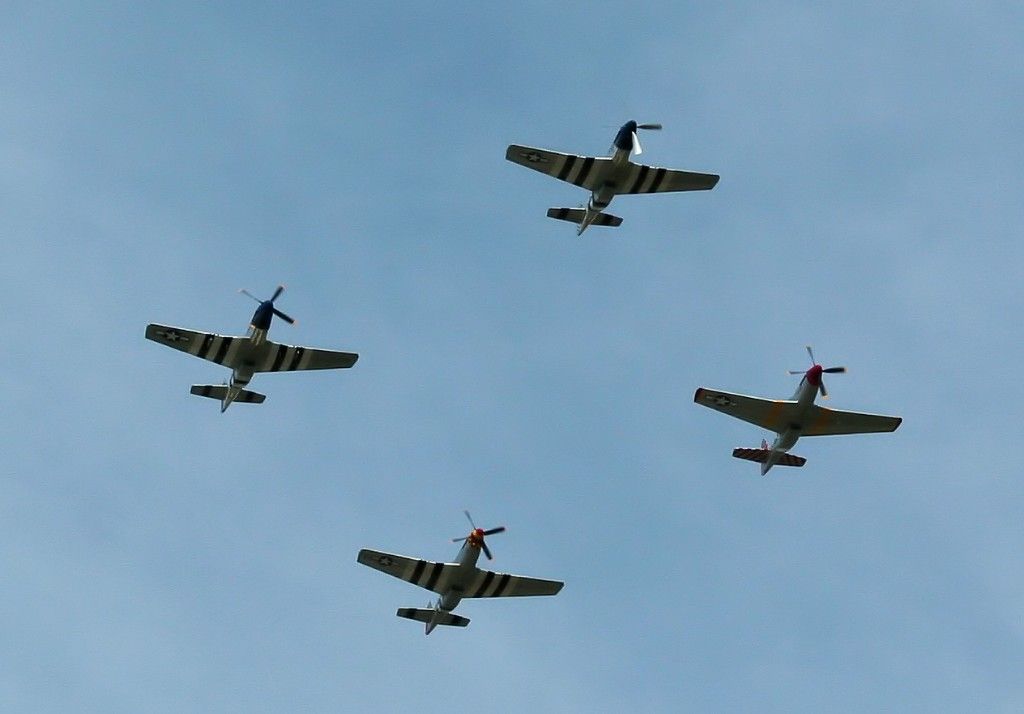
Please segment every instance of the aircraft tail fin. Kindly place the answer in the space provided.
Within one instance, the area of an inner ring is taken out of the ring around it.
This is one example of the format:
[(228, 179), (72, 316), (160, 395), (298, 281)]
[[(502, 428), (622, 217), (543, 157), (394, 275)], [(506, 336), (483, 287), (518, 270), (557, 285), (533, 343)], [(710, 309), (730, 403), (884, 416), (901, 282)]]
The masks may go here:
[[(578, 208), (549, 208), (547, 212), (547, 217), (574, 223), (578, 225), (583, 223), (586, 216), (586, 210)], [(622, 222), (622, 218), (602, 212), (596, 216), (590, 225), (595, 225), (615, 227), (619, 226)]]
[[(761, 448), (735, 448), (732, 453), (734, 457), (763, 464), (766, 463), (773, 452), (764, 441)], [(781, 453), (777, 452), (773, 465), (801, 467), (806, 463), (806, 458), (787, 453)]]
[(427, 635), (437, 625), (442, 625), (458, 627), (465, 627), (470, 623), (470, 619), (463, 617), (435, 608), (428, 609), (420, 608), (399, 608), (396, 613), (397, 616), (416, 621), (425, 623)]
[[(223, 402), (228, 393), (228, 387), (225, 385), (192, 385), (190, 393), (194, 395), (215, 399)], [(261, 404), (266, 399), (265, 395), (247, 390), (240, 390), (232, 401)]]

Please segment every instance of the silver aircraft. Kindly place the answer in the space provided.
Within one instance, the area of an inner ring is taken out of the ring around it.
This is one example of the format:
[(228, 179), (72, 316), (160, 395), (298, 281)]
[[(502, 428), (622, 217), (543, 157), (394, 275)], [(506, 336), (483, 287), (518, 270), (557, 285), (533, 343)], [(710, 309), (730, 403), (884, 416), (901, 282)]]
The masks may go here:
[(146, 338), (192, 355), (229, 367), (232, 371), (230, 384), (219, 385), (191, 385), (191, 394), (220, 400), (222, 414), (233, 402), (264, 403), (265, 395), (244, 389), (256, 372), (268, 372), (351, 368), (358, 359), (358, 354), (274, 343), (267, 338), (272, 319), (275, 315), (291, 325), (296, 321), (275, 307), (274, 303), (285, 287), (279, 285), (270, 300), (260, 300), (245, 290), (239, 291), (260, 303), (253, 315), (247, 335), (234, 337), (195, 331), (158, 324), (148, 324), (145, 334)]
[(845, 373), (846, 367), (824, 368), (815, 361), (811, 346), (806, 346), (813, 365), (807, 370), (791, 370), (790, 374), (804, 375), (794, 395), (790, 400), (771, 400), (703, 388), (697, 388), (694, 398), (696, 403), (775, 432), (777, 436), (770, 447), (764, 439), (760, 448), (737, 448), (733, 450), (733, 457), (761, 463), (761, 474), (765, 475), (775, 465), (801, 467), (807, 462), (805, 458), (788, 453), (800, 437), (864, 433), (893, 432), (901, 425), (902, 418), (898, 417), (834, 410), (818, 406), (814, 403), (819, 392), (823, 398), (829, 397), (822, 378), (823, 373)]
[(479, 569), (476, 565), (481, 550), (490, 561), (492, 555), (485, 541), (486, 536), (504, 532), (504, 526), (485, 530), (476, 527), (468, 511), (464, 511), (473, 529), (468, 536), (452, 539), (463, 544), (454, 562), (435, 562), (367, 549), (359, 550), (357, 562), (436, 593), (440, 596), (435, 604), (428, 603), (427, 608), (398, 608), (396, 616), (425, 623), (425, 634), (429, 635), (437, 625), (464, 627), (471, 621), (452, 612), (464, 598), (535, 596), (555, 595), (563, 588), (563, 582), (539, 579)]
[(551, 208), (546, 212), (549, 217), (578, 224), (577, 235), (581, 235), (590, 225), (619, 226), (623, 219), (604, 212), (616, 194), (630, 194), (706, 190), (714, 188), (720, 177), (714, 174), (696, 173), (637, 164), (630, 161), (631, 154), (641, 155), (642, 149), (637, 132), (641, 130), (661, 130), (661, 124), (639, 124), (631, 119), (617, 131), (609, 157), (580, 156), (514, 144), (507, 147), (505, 159), (589, 190), (591, 195), (586, 208)]

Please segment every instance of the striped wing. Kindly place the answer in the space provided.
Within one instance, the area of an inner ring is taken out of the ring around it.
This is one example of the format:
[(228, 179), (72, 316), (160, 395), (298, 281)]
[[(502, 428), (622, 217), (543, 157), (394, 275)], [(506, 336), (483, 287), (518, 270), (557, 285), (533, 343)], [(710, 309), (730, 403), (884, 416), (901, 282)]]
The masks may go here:
[(703, 388), (698, 388), (694, 397), (694, 402), (780, 434), (795, 420), (798, 402), (786, 400), (770, 400)]
[(447, 592), (456, 586), (464, 598), (555, 595), (563, 586), (563, 582), (531, 578), (477, 569), (470, 582), (456, 582), (463, 569), (458, 564), (430, 561), (362, 548), (358, 553), (357, 562), (439, 594)]
[(226, 336), (189, 330), (183, 328), (167, 326), (156, 324), (148, 324), (145, 334), (146, 338), (180, 351), (220, 364), (230, 366), (230, 358), (236, 352), (239, 344), (244, 342), (247, 338)]
[(593, 191), (602, 184), (607, 165), (612, 161), (605, 157), (587, 157), (551, 151), (539, 148), (516, 145), (510, 145), (506, 152), (506, 159), (518, 164), (561, 180)]
[(233, 369), (243, 369), (255, 372), (268, 372), (351, 368), (358, 359), (358, 355), (354, 353), (280, 344), (268, 341), (254, 347), (248, 337), (233, 337), (150, 323), (146, 329), (146, 338), (184, 352)]
[(275, 343), (269, 341), (265, 343), (267, 350), (267, 354), (260, 364), (255, 367), (256, 372), (269, 372), (350, 368), (355, 364), (359, 354)]
[(629, 170), (616, 188), (616, 193), (623, 194), (709, 190), (715, 186), (719, 180), (719, 175), (683, 171), (630, 163)]
[(802, 433), (805, 436), (831, 435), (865, 433), (891, 432), (896, 430), (902, 422), (902, 418), (897, 417), (833, 410), (815, 405), (806, 421), (806, 426)]
[(363, 549), (358, 552), (357, 562), (403, 580), (440, 594), (448, 590), (451, 577), (460, 567), (456, 564), (422, 560), (384, 552)]
[(511, 597), (556, 595), (562, 588), (564, 583), (559, 581), (547, 580), (482, 570), (478, 570), (476, 579), (468, 585), (462, 597), (476, 598), (483, 597)]

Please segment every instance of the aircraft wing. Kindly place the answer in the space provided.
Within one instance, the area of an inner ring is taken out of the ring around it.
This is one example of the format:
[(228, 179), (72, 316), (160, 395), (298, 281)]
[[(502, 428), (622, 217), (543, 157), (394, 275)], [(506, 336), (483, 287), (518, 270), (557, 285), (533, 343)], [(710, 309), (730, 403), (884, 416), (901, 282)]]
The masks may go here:
[(355, 364), (359, 354), (306, 347), (280, 344), (267, 341), (267, 353), (261, 364), (255, 368), (255, 372), (267, 372), (311, 370), (350, 368)]
[(556, 595), (562, 588), (565, 583), (558, 581), (546, 580), (484, 570), (478, 570), (477, 577), (464, 591), (463, 597), (473, 598), (484, 597), (508, 597)]
[(895, 431), (901, 424), (902, 418), (898, 417), (834, 410), (814, 405), (802, 434), (804, 436), (834, 435), (845, 434), (890, 432)]
[(459, 569), (456, 563), (444, 563), (412, 558), (394, 554), (365, 549), (358, 552), (357, 562), (403, 580), (440, 594), (448, 590), (448, 581), (454, 569)]
[(144, 335), (148, 339), (175, 349), (216, 363), (230, 366), (231, 360), (237, 352), (239, 343), (244, 342), (245, 338), (226, 336), (189, 330), (183, 328), (154, 324), (148, 324)]
[(790, 400), (771, 400), (698, 387), (694, 397), (694, 402), (777, 433), (783, 432), (794, 419), (798, 403)]
[(698, 173), (630, 163), (629, 171), (621, 182), (616, 188), (616, 194), (630, 194), (685, 191), (710, 190), (718, 183), (720, 176), (714, 174)]
[(602, 181), (605, 167), (612, 161), (608, 157), (587, 157), (557, 152), (539, 148), (516, 145), (509, 145), (506, 152), (506, 159), (513, 162), (561, 180), (593, 191)]

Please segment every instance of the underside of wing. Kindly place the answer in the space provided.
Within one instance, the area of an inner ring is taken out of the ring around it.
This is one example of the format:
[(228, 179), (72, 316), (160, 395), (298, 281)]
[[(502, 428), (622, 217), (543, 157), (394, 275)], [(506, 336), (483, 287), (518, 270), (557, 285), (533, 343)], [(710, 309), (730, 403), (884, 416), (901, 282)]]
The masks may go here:
[(898, 417), (834, 410), (815, 405), (807, 420), (807, 424), (802, 432), (803, 436), (837, 435), (844, 434), (893, 432), (901, 425), (902, 418)]
[(560, 180), (585, 188), (592, 191), (601, 184), (606, 167), (610, 163), (610, 159), (605, 157), (587, 157), (551, 151), (539, 148), (516, 145), (510, 145), (506, 152), (506, 159), (513, 162), (548, 175)]
[(479, 570), (476, 578), (465, 590), (463, 597), (475, 598), (494, 597), (543, 596), (556, 594), (563, 588), (564, 582), (526, 577), (483, 570)]
[(271, 372), (309, 370), (340, 369), (352, 367), (358, 359), (358, 354), (345, 352), (297, 346), (293, 346), (269, 342), (265, 358), (254, 370), (260, 372)]
[(625, 194), (710, 190), (716, 185), (720, 177), (714, 174), (699, 173), (635, 164), (630, 164), (630, 170), (625, 176), (620, 185), (616, 187), (616, 193)]
[(245, 338), (226, 336), (210, 333), (199, 332), (176, 327), (154, 324), (148, 324), (145, 334), (146, 338), (180, 351), (220, 364), (230, 365), (233, 358), (238, 349), (238, 345), (244, 342)]
[(458, 568), (456, 564), (422, 560), (394, 554), (366, 549), (361, 549), (358, 554), (357, 562), (380, 571), (397, 578), (414, 584), (437, 593), (443, 592), (448, 588), (447, 576), (453, 568)]
[(792, 422), (798, 405), (796, 401), (782, 400), (771, 400), (698, 387), (694, 397), (695, 403), (718, 411), (777, 433), (784, 431)]

